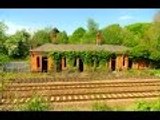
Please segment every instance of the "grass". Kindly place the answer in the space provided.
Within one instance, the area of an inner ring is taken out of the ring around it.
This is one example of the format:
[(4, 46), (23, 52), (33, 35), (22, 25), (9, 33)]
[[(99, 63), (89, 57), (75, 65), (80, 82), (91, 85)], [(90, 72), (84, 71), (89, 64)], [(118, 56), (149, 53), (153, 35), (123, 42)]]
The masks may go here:
[(92, 107), (92, 111), (112, 111), (114, 109), (110, 107), (105, 103), (101, 102), (97, 102), (93, 104)]
[(35, 95), (30, 99), (31, 100), (26, 103), (20, 106), (18, 106), (14, 109), (17, 111), (48, 111), (49, 110), (49, 106), (48, 103), (46, 103), (44, 99), (42, 97)]

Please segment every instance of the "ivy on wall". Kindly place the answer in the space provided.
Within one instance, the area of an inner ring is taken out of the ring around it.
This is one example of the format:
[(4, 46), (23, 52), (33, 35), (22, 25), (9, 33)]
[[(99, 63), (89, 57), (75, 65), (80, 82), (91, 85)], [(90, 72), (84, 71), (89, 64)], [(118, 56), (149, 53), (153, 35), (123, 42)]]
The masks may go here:
[(65, 52), (59, 51), (52, 52), (48, 55), (51, 56), (54, 60), (56, 65), (57, 63), (57, 66), (60, 62), (61, 58), (66, 57), (71, 65), (73, 65), (74, 59), (77, 58), (81, 58), (86, 65), (90, 65), (93, 64), (93, 60), (96, 63), (104, 64), (105, 63), (110, 60), (108, 59), (115, 53), (113, 53), (106, 51), (100, 50), (102, 51), (63, 51)]

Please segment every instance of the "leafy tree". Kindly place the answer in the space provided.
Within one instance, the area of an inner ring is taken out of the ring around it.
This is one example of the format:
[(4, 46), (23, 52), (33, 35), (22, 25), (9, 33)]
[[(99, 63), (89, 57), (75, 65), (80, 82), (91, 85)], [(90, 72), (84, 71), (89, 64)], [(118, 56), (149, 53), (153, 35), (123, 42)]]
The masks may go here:
[(88, 31), (85, 33), (82, 39), (82, 43), (86, 43), (84, 44), (89, 43), (94, 43), (95, 44), (96, 39), (96, 35), (98, 31), (98, 27), (99, 27), (98, 23), (96, 23), (93, 19), (89, 18), (91, 19), (88, 19), (87, 24)]
[(4, 43), (5, 42), (7, 38), (6, 31), (8, 28), (2, 20), (0, 23), (0, 53), (8, 54), (7, 53), (7, 52), (5, 48)]
[(93, 19), (89, 18), (87, 22), (87, 27), (89, 31), (89, 32), (93, 32), (98, 31), (98, 27), (99, 27), (98, 23), (96, 23)]
[(68, 42), (68, 37), (66, 32), (64, 31), (59, 33), (58, 33), (57, 37), (58, 43), (62, 43), (67, 44)]
[(18, 31), (13, 35), (8, 38), (5, 43), (5, 47), (7, 48), (8, 54), (10, 57), (17, 58), (23, 58), (27, 56), (29, 51), (29, 46), (28, 41), (30, 37), (30, 34), (28, 33), (24, 30), (20, 31)]
[(77, 28), (69, 38), (69, 43), (76, 44), (82, 43), (81, 42), (83, 37), (86, 32), (86, 30), (84, 28), (80, 27), (78, 28)]
[(4, 54), (0, 54), (0, 62), (1, 64), (9, 62), (9, 60), (10, 60), (8, 56)]
[(4, 43), (6, 39), (6, 31), (8, 28), (5, 24), (4, 22), (0, 21), (0, 44)]
[(124, 28), (122, 32), (123, 40), (123, 44), (124, 46), (133, 47), (137, 45), (138, 45), (139, 41), (139, 39), (137, 35), (135, 35), (130, 31), (125, 28)]
[(150, 23), (136, 23), (134, 24), (133, 24), (125, 26), (125, 28), (132, 32), (133, 32), (134, 35), (138, 35), (139, 38), (142, 38), (144, 36), (144, 32), (150, 28), (152, 24)]
[(151, 52), (148, 47), (147, 47), (143, 45), (139, 45), (134, 47), (133, 47), (131, 51), (130, 52), (130, 58), (132, 58), (134, 60), (139, 60), (143, 59), (144, 60), (149, 60)]
[(152, 50), (150, 55), (150, 59), (152, 64), (151, 64), (153, 68), (160, 68), (160, 61), (159, 63), (160, 59), (160, 52), (157, 50)]
[(122, 29), (119, 24), (114, 24), (112, 25), (111, 25), (103, 29), (102, 32), (104, 36), (104, 43), (107, 44), (122, 44), (123, 40)]
[(39, 30), (35, 32), (30, 42), (30, 43), (32, 47), (33, 48), (41, 45), (47, 43), (51, 42), (50, 39), (50, 34), (51, 28), (45, 28), (40, 30)]

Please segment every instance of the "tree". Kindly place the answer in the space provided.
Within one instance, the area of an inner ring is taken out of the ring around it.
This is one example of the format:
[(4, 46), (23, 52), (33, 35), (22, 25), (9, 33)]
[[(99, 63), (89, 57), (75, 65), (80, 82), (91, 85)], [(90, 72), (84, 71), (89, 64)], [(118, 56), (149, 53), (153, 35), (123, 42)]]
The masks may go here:
[(144, 44), (148, 46), (149, 46), (149, 48), (153, 50), (154, 49), (160, 50), (160, 20), (158, 20), (160, 15), (160, 12), (157, 12), (154, 17), (153, 19), (153, 23), (149, 25), (151, 26), (147, 29), (145, 29), (143, 40), (144, 41), (140, 44)]
[(0, 56), (0, 65), (5, 63), (9, 62), (10, 59), (9, 58), (7, 55), (1, 53)]
[(151, 52), (147, 46), (143, 45), (138, 45), (134, 47), (133, 47), (131, 51), (130, 52), (130, 58), (131, 58), (136, 61), (137, 60), (142, 60), (140, 59), (144, 60), (148, 60), (147, 61), (151, 58), (150, 57)]
[(0, 53), (2, 53), (6, 54), (7, 52), (5, 48), (4, 43), (5, 42), (7, 38), (6, 31), (8, 28), (5, 24), (5, 23), (1, 21), (0, 24)]
[(57, 44), (58, 42), (57, 37), (59, 32), (60, 32), (57, 28), (53, 28), (50, 32), (50, 38), (52, 43)]
[(137, 35), (135, 35), (130, 31), (125, 28), (124, 28), (122, 32), (123, 40), (123, 44), (124, 46), (133, 47), (137, 45), (138, 45), (139, 41), (139, 39)]
[(77, 44), (81, 43), (83, 37), (86, 32), (86, 30), (84, 28), (80, 27), (76, 29), (70, 37), (69, 39), (69, 43), (73, 44)]
[(6, 39), (6, 31), (8, 28), (5, 24), (4, 22), (0, 21), (0, 44), (2, 44)]
[(107, 44), (122, 44), (123, 42), (123, 38), (122, 29), (119, 24), (112, 24), (114, 25), (110, 25), (102, 30), (102, 31), (104, 38), (104, 43)]
[(50, 34), (51, 28), (43, 28), (45, 29), (38, 30), (35, 32), (30, 42), (30, 43), (32, 47), (33, 48), (41, 45), (46, 43), (50, 43), (51, 42), (50, 38)]
[(28, 42), (30, 37), (30, 34), (24, 30), (20, 31), (18, 31), (13, 35), (8, 38), (5, 43), (5, 47), (7, 48), (8, 54), (10, 57), (17, 58), (23, 58), (27, 56), (29, 52), (29, 46)]
[(93, 19), (89, 18), (87, 22), (87, 27), (89, 31), (89, 32), (93, 32), (98, 31), (98, 26), (99, 28), (98, 23), (96, 23)]
[(133, 34), (138, 36), (140, 38), (144, 37), (145, 30), (146, 31), (153, 25), (150, 23), (136, 23), (134, 24), (133, 24), (125, 26), (126, 29), (132, 32), (133, 32)]
[(64, 31), (59, 33), (58, 33), (57, 37), (58, 43), (62, 43), (67, 44), (68, 42), (68, 37), (66, 32)]
[(92, 19), (88, 19), (87, 24), (88, 31), (84, 34), (82, 39), (82, 43), (94, 43), (95, 45), (96, 39), (96, 35), (99, 29), (97, 28), (99, 27), (98, 23), (97, 23)]

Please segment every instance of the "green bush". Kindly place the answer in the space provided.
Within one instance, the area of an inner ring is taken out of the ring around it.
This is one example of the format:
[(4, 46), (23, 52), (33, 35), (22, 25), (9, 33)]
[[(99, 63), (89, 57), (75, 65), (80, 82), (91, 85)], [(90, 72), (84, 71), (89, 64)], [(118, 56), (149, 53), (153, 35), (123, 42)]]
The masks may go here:
[(134, 107), (134, 110), (137, 111), (151, 111), (152, 108), (150, 107), (152, 107), (151, 104), (147, 103), (149, 102), (144, 101), (140, 101), (136, 103)]
[(157, 100), (157, 101), (153, 103), (152, 108), (151, 110), (154, 111), (160, 111), (160, 99)]
[(111, 107), (110, 108), (107, 104), (103, 103), (95, 103), (94, 105), (93, 103), (92, 110), (95, 111), (111, 111), (112, 110)]
[(23, 111), (44, 111), (49, 110), (49, 106), (48, 105), (41, 97), (37, 96), (36, 96), (32, 98), (31, 99), (31, 100), (26, 103), (22, 106), (19, 107), (18, 110)]

